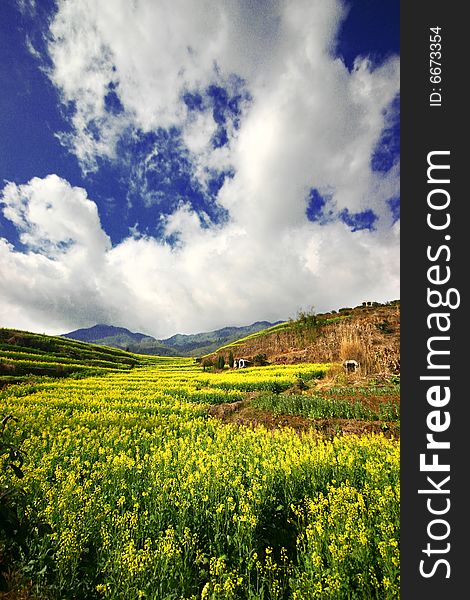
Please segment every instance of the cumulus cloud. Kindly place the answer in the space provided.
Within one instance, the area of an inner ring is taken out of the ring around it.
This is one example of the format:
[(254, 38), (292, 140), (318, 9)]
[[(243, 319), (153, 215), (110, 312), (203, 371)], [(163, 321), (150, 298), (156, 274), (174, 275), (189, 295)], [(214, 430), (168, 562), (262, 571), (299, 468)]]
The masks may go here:
[[(96, 206), (80, 188), (74, 188), (55, 175), (43, 179), (36, 178), (22, 187), (9, 183), (3, 191), (4, 210), (22, 231), (23, 250), (16, 250), (4, 240), (0, 240), (0, 281), (3, 292), (1, 321), (6, 325), (57, 333), (73, 328), (103, 322), (125, 326), (161, 337), (172, 335), (175, 331), (194, 332), (223, 326), (229, 323), (247, 323), (262, 318), (275, 319), (287, 316), (304, 300), (304, 306), (320, 302), (320, 308), (332, 308), (342, 298), (360, 302), (366, 289), (369, 297), (391, 299), (396, 294), (397, 278), (394, 257), (398, 231), (391, 230), (387, 235), (360, 231), (352, 236), (345, 224), (336, 222), (325, 227), (312, 223), (286, 228), (279, 236), (252, 236), (235, 221), (220, 229), (207, 228), (189, 207), (181, 206), (165, 223), (166, 235), (180, 235), (180, 243), (175, 246), (147, 237), (131, 237), (112, 247), (97, 218)], [(61, 211), (50, 210), (58, 198), (62, 203)]]
[(7, 184), (2, 192), (3, 215), (15, 224), (20, 234), (21, 248), (16, 249), (4, 239), (0, 239), (0, 282), (3, 297), (0, 309), (0, 317), (5, 325), (37, 329), (38, 325), (44, 331), (61, 329), (67, 323), (85, 320), (107, 321), (117, 317), (115, 306), (119, 291), (111, 293), (114, 286), (119, 282), (119, 289), (128, 294), (121, 282), (113, 281), (113, 273), (107, 270), (107, 253), (111, 248), (110, 240), (101, 227), (96, 204), (87, 198), (85, 190), (74, 187), (59, 177), (52, 175), (42, 179), (34, 178), (26, 185)]
[[(359, 56), (351, 72), (335, 54), (336, 39), (345, 11), (341, 2), (318, 0), (248, 2), (113, 0), (105, 2), (60, 0), (48, 34), (49, 75), (69, 113), (72, 131), (61, 139), (78, 158), (85, 174), (99, 168), (100, 160), (119, 162), (123, 139), (130, 135), (150, 135), (173, 128), (184, 147), (192, 177), (204, 190), (211, 173), (231, 170), (213, 201), (229, 215), (223, 223), (213, 223), (204, 209), (193, 207), (190, 198), (180, 197), (160, 219), (160, 238), (152, 238), (133, 227), (131, 236), (112, 246), (100, 223), (97, 205), (82, 189), (74, 188), (56, 175), (22, 184), (8, 183), (3, 192), (4, 214), (19, 230), (23, 247), (15, 247), (2, 240), (0, 276), (8, 285), (2, 309), (4, 322), (58, 331), (105, 321), (162, 337), (179, 332), (195, 332), (228, 325), (293, 316), (298, 308), (313, 305), (320, 311), (368, 300), (389, 300), (399, 297), (399, 222), (395, 222), (389, 199), (399, 196), (399, 163), (385, 170), (373, 170), (371, 160), (384, 128), (390, 125), (391, 106), (399, 88), (399, 64), (397, 56), (377, 65)], [(157, 160), (159, 148), (156, 140), (130, 170), (129, 190), (149, 205), (157, 201), (160, 191), (152, 189), (144, 175), (163, 169)], [(326, 221), (309, 221), (306, 214), (310, 192), (314, 188), (325, 198)], [(340, 217), (346, 209), (350, 215), (370, 210), (376, 218), (372, 229), (354, 230)], [(227, 97), (223, 106), (212, 90), (225, 90)]]
[(19, 186), (13, 183), (8, 183), (3, 190), (3, 213), (16, 227), (20, 235), (20, 241), (33, 251), (53, 257), (60, 253), (63, 246), (69, 246), (75, 252), (82, 252), (96, 259), (109, 245), (109, 237), (102, 231), (96, 204), (87, 198), (86, 191), (81, 188), (74, 188), (67, 182), (55, 175), (51, 175), (44, 179), (34, 178), (27, 184)]

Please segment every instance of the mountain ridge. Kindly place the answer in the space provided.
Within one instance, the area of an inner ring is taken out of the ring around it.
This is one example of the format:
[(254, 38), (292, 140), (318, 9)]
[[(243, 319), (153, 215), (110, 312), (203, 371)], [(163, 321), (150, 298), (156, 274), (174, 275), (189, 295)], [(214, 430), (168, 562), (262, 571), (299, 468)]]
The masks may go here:
[(119, 334), (127, 335), (136, 341), (140, 341), (145, 338), (156, 340), (151, 336), (137, 332), (133, 332), (123, 327), (119, 327), (102, 324), (97, 324), (88, 328), (81, 328), (65, 334), (61, 334), (61, 337), (72, 339), (78, 339), (72, 335), (80, 335), (81, 337), (87, 339), (81, 339), (78, 341), (91, 341), (98, 338), (100, 339)]
[(194, 334), (177, 334), (164, 339), (158, 339), (146, 334), (133, 332), (123, 327), (117, 327), (112, 325), (98, 324), (88, 328), (82, 328), (60, 335), (65, 338), (123, 349), (139, 354), (144, 354), (170, 356), (200, 356), (216, 350), (223, 345), (283, 322), (256, 321), (250, 325), (244, 326), (230, 326), (211, 331)]

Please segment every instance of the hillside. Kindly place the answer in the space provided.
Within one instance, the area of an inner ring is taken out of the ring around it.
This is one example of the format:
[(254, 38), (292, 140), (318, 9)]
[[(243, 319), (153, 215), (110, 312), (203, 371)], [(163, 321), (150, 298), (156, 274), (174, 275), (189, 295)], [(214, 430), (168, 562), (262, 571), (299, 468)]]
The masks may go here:
[(87, 375), (126, 370), (142, 364), (143, 358), (118, 349), (93, 345), (87, 343), (54, 336), (43, 335), (24, 331), (2, 328), (0, 332), (0, 384), (13, 383), (19, 382), (32, 376), (42, 376), (63, 377), (80, 374)]
[(259, 321), (247, 326), (235, 327), (225, 327), (214, 331), (189, 335), (178, 334), (160, 341), (167, 346), (173, 348), (175, 352), (181, 356), (200, 356), (208, 353), (213, 352), (222, 346), (233, 342), (252, 334), (265, 330), (275, 324), (267, 321)]
[(134, 333), (125, 328), (101, 324), (64, 334), (60, 337), (123, 349), (134, 353), (165, 356), (200, 356), (214, 351), (222, 346), (272, 326), (274, 324), (267, 321), (259, 321), (247, 326), (235, 327), (226, 327), (217, 330), (195, 334), (176, 334), (166, 339), (158, 340), (150, 336), (140, 333)]
[(73, 332), (64, 334), (61, 337), (73, 339), (86, 342), (93, 342), (98, 339), (117, 338), (121, 337), (123, 344), (127, 341), (136, 342), (140, 342), (147, 339), (153, 341), (157, 341), (153, 338), (141, 333), (134, 333), (123, 327), (117, 327), (100, 324), (95, 325), (94, 327), (79, 329)]
[(175, 354), (174, 350), (153, 337), (142, 333), (135, 333), (123, 327), (118, 327), (102, 324), (98, 324), (88, 328), (83, 328), (67, 333), (61, 335), (61, 337), (99, 345), (117, 348), (135, 353), (166, 356)]
[(223, 356), (227, 362), (232, 351), (234, 358), (244, 358), (250, 360), (264, 356), (269, 363), (278, 364), (288, 364), (306, 362), (326, 362), (335, 363), (351, 359), (359, 362), (362, 374), (381, 373), (391, 373), (398, 374), (400, 370), (400, 303), (398, 300), (384, 305), (377, 304), (354, 307), (303, 318), (281, 324), (222, 347), (216, 352), (203, 357), (206, 362), (216, 360), (218, 356)]

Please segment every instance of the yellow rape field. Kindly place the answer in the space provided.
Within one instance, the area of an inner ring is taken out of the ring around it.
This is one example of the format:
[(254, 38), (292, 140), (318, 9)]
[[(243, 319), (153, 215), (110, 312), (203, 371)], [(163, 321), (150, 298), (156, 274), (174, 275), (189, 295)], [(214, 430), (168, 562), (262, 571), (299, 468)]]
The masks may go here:
[(14, 429), (24, 440), (22, 447), (26, 456), (22, 485), (39, 513), (53, 531), (41, 538), (30, 535), (31, 555), (23, 567), (41, 598), (81, 598), (193, 600), (256, 599), (390, 599), (399, 597), (399, 442), (379, 435), (346, 436), (324, 439), (313, 432), (299, 434), (289, 429), (273, 430), (223, 424), (207, 414), (208, 403), (233, 402), (252, 390), (283, 391), (299, 377), (318, 377), (329, 365), (296, 365), (260, 367), (218, 374), (205, 372), (192, 359), (154, 358), (144, 367), (102, 376), (10, 386), (0, 393), (1, 412), (19, 418)]

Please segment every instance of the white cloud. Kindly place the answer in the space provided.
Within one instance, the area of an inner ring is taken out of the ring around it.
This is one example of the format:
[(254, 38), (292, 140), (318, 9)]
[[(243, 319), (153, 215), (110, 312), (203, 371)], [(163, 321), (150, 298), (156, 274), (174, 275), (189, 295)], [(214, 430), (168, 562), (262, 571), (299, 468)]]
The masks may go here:
[(73, 187), (67, 182), (55, 175), (51, 175), (43, 179), (34, 178), (27, 184), (19, 186), (13, 183), (8, 183), (3, 190), (4, 216), (15, 224), (20, 235), (20, 241), (34, 251), (52, 257), (60, 253), (64, 243), (74, 251), (82, 251), (91, 254), (95, 257), (101, 255), (103, 250), (110, 246), (110, 241), (107, 235), (102, 231), (96, 204), (87, 198), (86, 191), (81, 188)]
[[(399, 74), (398, 60), (392, 58), (376, 69), (366, 58), (358, 59), (352, 74), (332, 53), (337, 32), (346, 11), (338, 1), (257, 2), (256, 9), (249, 2), (165, 2), (114, 0), (105, 2), (62, 0), (50, 31), (49, 50), (53, 65), (49, 75), (65, 101), (76, 108), (73, 121), (75, 133), (66, 137), (85, 170), (96, 168), (95, 157), (115, 157), (115, 144), (126, 128), (131, 127), (147, 132), (159, 127), (182, 127), (183, 139), (192, 153), (197, 173), (203, 179), (204, 167), (225, 168), (243, 152), (244, 162), (238, 168), (248, 165), (255, 172), (265, 165), (271, 169), (270, 156), (282, 159), (282, 176), (304, 180), (301, 185), (335, 186), (339, 207), (362, 208), (366, 202), (370, 176), (370, 155), (384, 125), (384, 112), (398, 90)], [(216, 125), (210, 113), (190, 115), (181, 97), (185, 91), (203, 90), (213, 82), (232, 89), (231, 73), (243, 77), (253, 98), (253, 105), (239, 133), (229, 128), (229, 149), (214, 151), (210, 143)], [(114, 116), (105, 110), (105, 98), (109, 91), (109, 84), (113, 85), (125, 111)], [(343, 200), (342, 189), (350, 190)]]
[(96, 204), (87, 198), (85, 190), (74, 187), (53, 174), (43, 179), (34, 178), (27, 184), (19, 186), (10, 182), (4, 188), (2, 197), (4, 215), (16, 225), (24, 248), (16, 251), (11, 244), (0, 238), (0, 283), (2, 290), (2, 302), (0, 306), (0, 317), (5, 325), (53, 331), (61, 330), (68, 323), (86, 321), (108, 321), (118, 317), (119, 298), (121, 294), (131, 298), (131, 292), (120, 282), (113, 279), (114, 275), (107, 267), (107, 255), (111, 247), (110, 240), (101, 227)]
[[(50, 31), (49, 52), (53, 63), (49, 75), (64, 102), (75, 109), (71, 120), (74, 131), (66, 140), (86, 171), (97, 168), (96, 157), (116, 158), (116, 143), (127, 129), (149, 132), (159, 127), (179, 126), (197, 177), (204, 184), (208, 169), (233, 167), (234, 178), (227, 178), (216, 200), (230, 212), (228, 224), (210, 227), (184, 203), (165, 220), (166, 234), (177, 235), (178, 243), (173, 247), (155, 239), (139, 236), (135, 227), (131, 237), (112, 247), (100, 224), (95, 203), (81, 190), (54, 176), (22, 185), (8, 184), (4, 190), (5, 216), (15, 223), (27, 248), (19, 251), (2, 241), (0, 277), (9, 282), (2, 308), (4, 322), (58, 332), (104, 320), (162, 337), (179, 332), (196, 332), (230, 324), (291, 317), (300, 306), (314, 305), (319, 311), (369, 300), (389, 300), (399, 297), (399, 230), (385, 201), (399, 193), (398, 165), (385, 174), (371, 171), (370, 160), (383, 128), (388, 124), (386, 111), (399, 89), (399, 58), (390, 58), (381, 65), (371, 65), (366, 58), (358, 59), (352, 72), (332, 54), (344, 10), (341, 3), (309, 0), (257, 2), (215, 2), (95, 0), (61, 0)], [(240, 128), (228, 127), (229, 144), (214, 151), (210, 142), (216, 126), (210, 112), (190, 113), (180, 97), (186, 91), (204, 90), (213, 82), (229, 88), (232, 73), (243, 77), (252, 102), (244, 105)], [(378, 217), (375, 231), (352, 231), (338, 219), (325, 225), (306, 221), (307, 196), (311, 187), (331, 196), (330, 209), (337, 213), (346, 208), (352, 213), (371, 209)], [(124, 109), (116, 114), (106, 111), (105, 100), (111, 84)], [(151, 199), (153, 190), (142, 190)]]
[[(386, 234), (361, 232), (351, 234), (344, 224), (338, 223), (322, 226), (307, 222), (297, 227), (286, 227), (283, 234), (254, 236), (234, 222), (219, 230), (203, 227), (198, 217), (186, 207), (182, 207), (169, 218), (166, 227), (168, 234), (180, 232), (182, 245), (175, 248), (151, 238), (129, 238), (112, 248), (99, 223), (95, 205), (80, 188), (74, 188), (55, 175), (42, 180), (35, 178), (25, 186), (7, 185), (3, 196), (7, 212), (25, 234), (23, 238), (26, 248), (22, 251), (16, 250), (4, 240), (0, 240), (0, 282), (3, 292), (1, 316), (4, 325), (57, 333), (98, 322), (114, 323), (162, 337), (175, 333), (202, 331), (230, 324), (244, 324), (261, 318), (274, 319), (292, 316), (298, 307), (314, 304), (319, 311), (334, 308), (343, 299), (357, 303), (366, 298), (391, 299), (396, 296), (398, 277), (395, 258), (397, 233), (392, 230)], [(60, 210), (47, 210), (60, 197), (63, 205)]]

